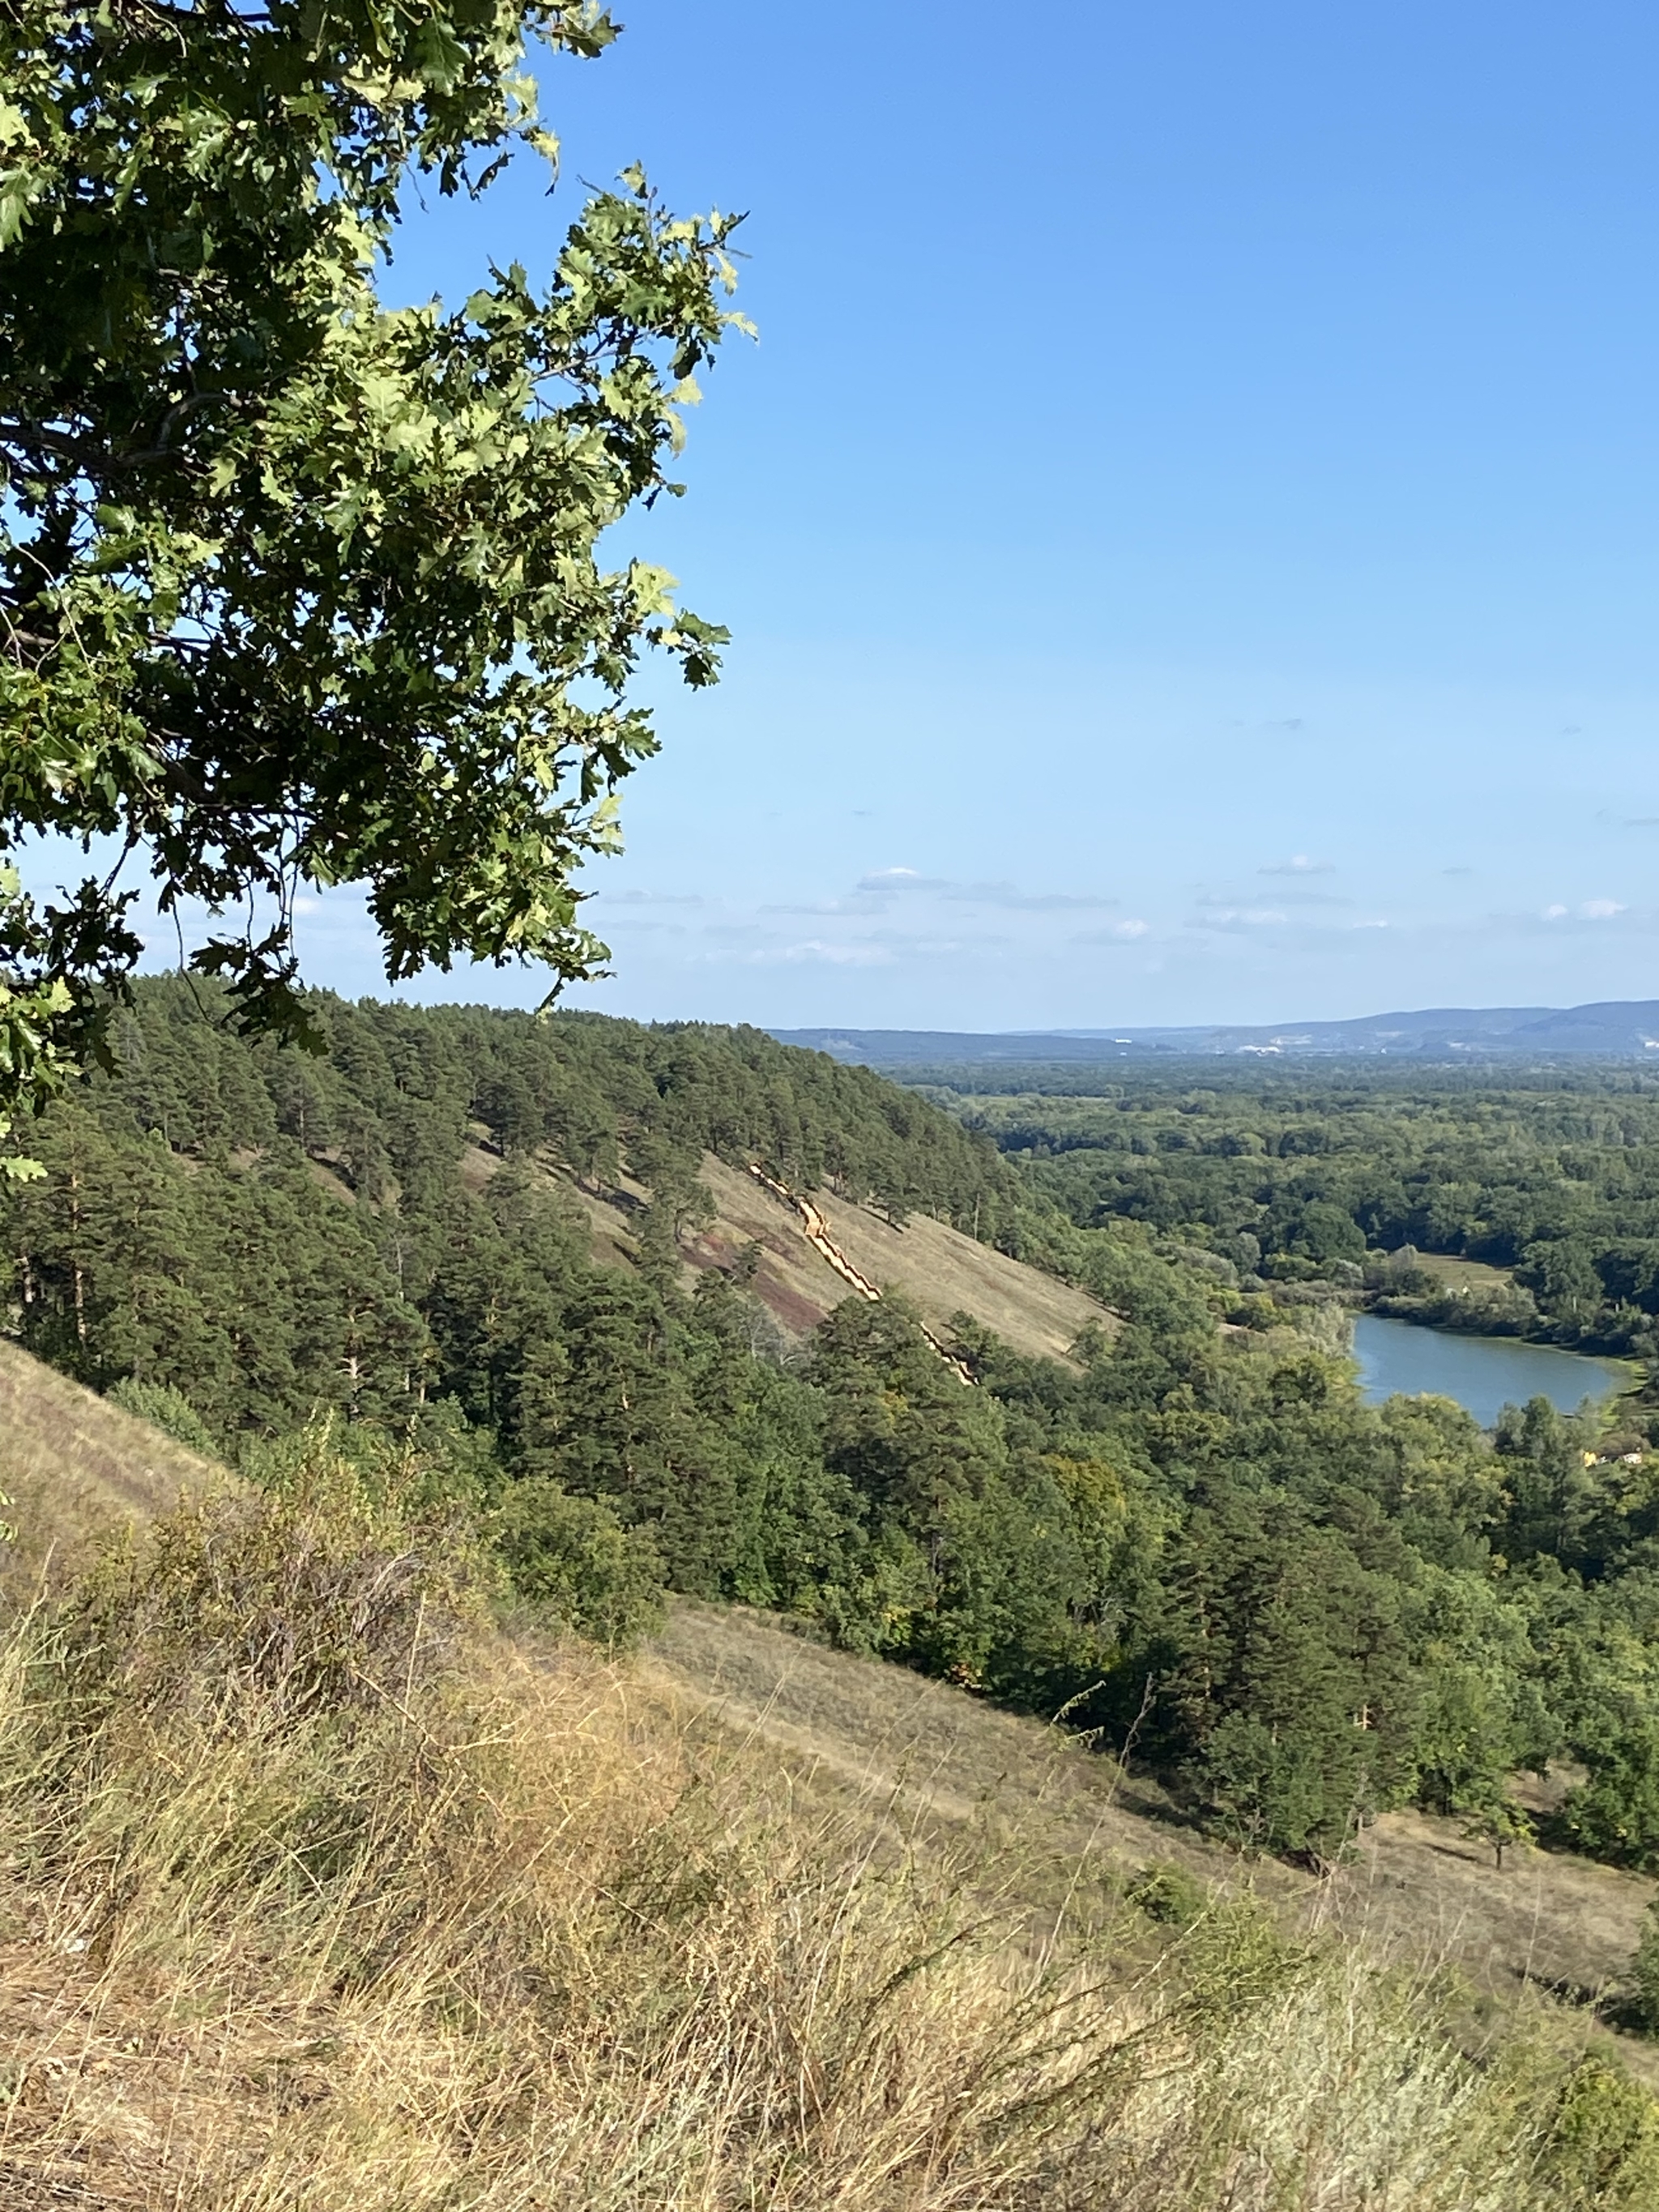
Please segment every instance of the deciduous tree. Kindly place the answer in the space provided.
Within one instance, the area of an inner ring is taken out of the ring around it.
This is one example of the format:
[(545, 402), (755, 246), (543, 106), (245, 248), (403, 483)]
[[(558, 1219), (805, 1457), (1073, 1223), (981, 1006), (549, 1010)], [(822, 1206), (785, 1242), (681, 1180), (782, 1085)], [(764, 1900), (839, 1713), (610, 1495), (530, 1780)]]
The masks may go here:
[[(0, 855), (44, 833), (100, 842), (152, 871), (163, 913), (191, 900), (237, 915), (192, 957), (226, 979), (245, 1026), (303, 1033), (291, 921), (300, 886), (363, 884), (391, 978), (462, 957), (544, 962), (557, 983), (593, 971), (605, 951), (578, 922), (577, 867), (616, 843), (616, 787), (657, 743), (627, 688), (644, 648), (660, 647), (694, 685), (712, 680), (722, 632), (675, 607), (670, 576), (646, 562), (601, 558), (599, 539), (631, 508), (666, 491), (695, 375), (729, 326), (731, 217), (673, 218), (637, 171), (586, 204), (540, 282), (520, 267), (489, 268), (464, 304), (390, 307), (376, 285), (412, 184), (476, 195), (516, 155), (551, 164), (556, 143), (538, 119), (529, 45), (591, 58), (616, 35), (603, 8), (576, 0), (18, 0), (0, 19)], [(39, 1099), (98, 1048), (107, 1010), (141, 950), (113, 875), (42, 907), (22, 895), (15, 872), (0, 874), (0, 1115)]]

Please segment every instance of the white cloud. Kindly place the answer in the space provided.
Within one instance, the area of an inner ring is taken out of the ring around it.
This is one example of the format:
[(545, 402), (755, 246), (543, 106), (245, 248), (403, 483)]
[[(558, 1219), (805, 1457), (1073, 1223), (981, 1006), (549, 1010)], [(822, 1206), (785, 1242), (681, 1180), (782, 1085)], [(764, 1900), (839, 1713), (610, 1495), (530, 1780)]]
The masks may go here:
[(905, 866), (895, 866), (867, 872), (859, 879), (856, 888), (860, 892), (879, 892), (900, 890), (943, 891), (950, 888), (947, 879), (924, 877), (919, 871)]
[(1145, 920), (1133, 918), (1110, 923), (1099, 930), (1074, 937), (1069, 941), (1079, 945), (1101, 945), (1136, 940), (1150, 933), (1152, 926)]
[(1198, 927), (1207, 929), (1235, 929), (1285, 925), (1290, 918), (1281, 908), (1246, 907), (1243, 908), (1227, 908), (1206, 912), (1201, 916)]
[(1266, 875), (1297, 876), (1334, 872), (1334, 864), (1329, 861), (1317, 860), (1304, 854), (1298, 854), (1284, 861), (1263, 866), (1257, 872)]
[(925, 876), (915, 869), (900, 866), (869, 872), (859, 879), (855, 895), (867, 897), (899, 892), (930, 894), (952, 902), (1036, 912), (1100, 908), (1117, 905), (1116, 898), (1095, 895), (1028, 893), (1010, 881), (966, 881)]
[(1542, 918), (1548, 921), (1563, 918), (1568, 914), (1568, 908), (1563, 903), (1553, 903), (1542, 910)]
[(1594, 921), (1610, 919), (1626, 910), (1624, 904), (1608, 898), (1601, 897), (1582, 902), (1578, 911), (1583, 919)]
[(842, 943), (812, 939), (780, 948), (752, 951), (745, 957), (753, 964), (814, 963), (836, 965), (865, 967), (892, 964), (894, 955), (890, 947), (866, 942)]

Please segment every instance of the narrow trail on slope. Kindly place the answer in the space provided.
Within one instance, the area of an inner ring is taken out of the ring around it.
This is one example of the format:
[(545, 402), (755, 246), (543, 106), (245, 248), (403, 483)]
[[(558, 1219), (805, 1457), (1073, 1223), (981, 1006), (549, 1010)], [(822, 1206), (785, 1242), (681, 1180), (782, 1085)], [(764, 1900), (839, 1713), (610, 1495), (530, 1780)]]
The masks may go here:
[[(830, 1237), (823, 1218), (811, 1200), (790, 1190), (788, 1187), (768, 1175), (757, 1164), (750, 1163), (750, 1173), (797, 1216), (806, 1240), (834, 1271), (860, 1295), (872, 1303), (879, 1303), (884, 1294), (848, 1258)], [(975, 1379), (964, 1362), (947, 1348), (924, 1322), (918, 1323), (927, 1343), (964, 1385), (974, 1387)]]

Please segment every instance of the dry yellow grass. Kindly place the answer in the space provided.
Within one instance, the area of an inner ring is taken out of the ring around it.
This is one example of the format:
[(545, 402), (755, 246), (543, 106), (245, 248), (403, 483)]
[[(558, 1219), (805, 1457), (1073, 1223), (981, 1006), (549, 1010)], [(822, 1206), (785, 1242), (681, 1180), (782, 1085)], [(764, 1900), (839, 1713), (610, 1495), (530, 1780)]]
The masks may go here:
[(966, 1311), (1025, 1356), (1063, 1359), (1085, 1328), (1093, 1328), (1109, 1336), (1119, 1327), (1118, 1318), (1090, 1296), (923, 1214), (913, 1215), (902, 1230), (896, 1229), (869, 1210), (822, 1191), (812, 1195), (834, 1240), (857, 1269), (874, 1283), (902, 1291), (934, 1326), (945, 1325), (957, 1311)]
[[(787, 1771), (793, 1788), (816, 1805), (884, 1802), (891, 1829), (949, 1850), (986, 1844), (1018, 1859), (1022, 1894), (1038, 1915), (1064, 1896), (1073, 1914), (1094, 1912), (1130, 1872), (1150, 1864), (1173, 1864), (1218, 1892), (1246, 1884), (1293, 1926), (1340, 1930), (1427, 1972), (1449, 1965), (1506, 2005), (1531, 1988), (1604, 1990), (1624, 1977), (1659, 1887), (1652, 1880), (1560, 1852), (1515, 1851), (1498, 1872), (1491, 1851), (1464, 1836), (1458, 1823), (1407, 1810), (1386, 1814), (1362, 1833), (1343, 1866), (1328, 1879), (1273, 1862), (1245, 1863), (1175, 1817), (1167, 1796), (1148, 1776), (1129, 1772), (1029, 1718), (999, 1711), (951, 1686), (811, 1642), (757, 1613), (680, 1600), (650, 1650), (651, 1662), (688, 1711)], [(1659, 2083), (1653, 2046), (1601, 2031), (1601, 2045)]]
[[(1119, 1319), (1091, 1296), (922, 1214), (914, 1215), (901, 1231), (867, 1209), (820, 1189), (807, 1194), (836, 1244), (858, 1272), (879, 1288), (901, 1291), (933, 1328), (945, 1330), (957, 1312), (966, 1312), (1025, 1356), (1064, 1359), (1085, 1328), (1114, 1333)], [(749, 1246), (759, 1248), (754, 1291), (787, 1334), (805, 1335), (849, 1294), (848, 1283), (808, 1240), (800, 1216), (756, 1179), (705, 1153), (699, 1173), (714, 1203), (714, 1219), (687, 1243), (692, 1269), (729, 1265)], [(608, 1198), (572, 1188), (590, 1218), (595, 1257), (604, 1264), (627, 1264), (630, 1253), (629, 1220), (649, 1194), (625, 1177)]]
[(0, 2212), (723, 2212), (765, 2205), (795, 2212), (1534, 2212), (1659, 2205), (1659, 2136), (1651, 2105), (1596, 2059), (1583, 2021), (1544, 2006), (1508, 2014), (1487, 2049), (1421, 1967), (1384, 1971), (1373, 1944), (1335, 1940), (1226, 1887), (1174, 1942), (1123, 1902), (1121, 1872), (1143, 1856), (1222, 1867), (1115, 1794), (1103, 1766), (944, 1687), (825, 1652), (754, 1621), (689, 1607), (652, 1662), (615, 1666), (576, 1646), (504, 1640), (468, 1595), (466, 1545), (448, 1525), (400, 1518), (326, 1454), (274, 1499), (234, 1489), (146, 1427), (11, 1353), (9, 1463), (36, 1481), (36, 1536), (186, 1501), (64, 1599), (23, 1607), (0, 1631)]
[(116, 1519), (149, 1516), (171, 1506), (183, 1492), (212, 1480), (218, 1470), (149, 1425), (50, 1369), (15, 1346), (0, 1340), (0, 1491), (14, 1498), (20, 1540), (11, 1552), (10, 1571), (33, 1571), (49, 1548), (73, 1556), (95, 1531)]
[(1437, 2029), (1431, 1990), (1379, 1972), (1361, 1949), (1289, 1938), (1247, 1899), (1214, 1905), (1160, 1958), (1100, 1914), (1088, 1935), (1033, 1942), (1013, 1859), (874, 1848), (879, 1803), (803, 1814), (778, 1764), (708, 1734), (674, 1696), (573, 1647), (505, 1645), (468, 1606), (464, 1544), (355, 1490), (349, 1470), (320, 1463), (271, 1500), (231, 1493), (179, 1515), (63, 1604), (14, 1622), (0, 1654), (0, 2014), (9, 2046), (0, 2136), (0, 2204), (242, 2212), (1524, 2212), (1649, 2204), (1659, 2178), (1652, 2106), (1559, 2043), (1469, 2056)]

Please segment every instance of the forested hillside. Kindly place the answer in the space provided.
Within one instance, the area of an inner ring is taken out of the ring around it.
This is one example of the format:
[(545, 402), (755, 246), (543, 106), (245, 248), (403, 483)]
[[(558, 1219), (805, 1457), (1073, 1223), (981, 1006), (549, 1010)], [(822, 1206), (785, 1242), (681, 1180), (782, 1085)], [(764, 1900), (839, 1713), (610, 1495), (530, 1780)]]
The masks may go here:
[[(476, 1500), (522, 1596), (612, 1640), (639, 1632), (667, 1586), (773, 1608), (830, 1638), (1136, 1743), (1195, 1817), (1244, 1845), (1326, 1855), (1376, 1808), (1412, 1801), (1464, 1816), (1494, 1839), (1527, 1826), (1509, 1778), (1571, 1756), (1586, 1770), (1549, 1832), (1623, 1864), (1659, 1867), (1659, 1497), (1649, 1474), (1540, 1402), (1486, 1435), (1444, 1401), (1359, 1402), (1328, 1285), (1285, 1279), (1245, 1292), (1218, 1253), (1141, 1220), (1072, 1223), (1021, 1168), (918, 1097), (749, 1032), (322, 1003), (325, 1060), (234, 1039), (176, 982), (153, 982), (117, 1030), (116, 1067), (48, 1112), (30, 1133), (46, 1176), (5, 1195), (10, 1324), (21, 1343), (193, 1441), (267, 1470), (319, 1408), (369, 1466), (389, 1449), (416, 1455), (430, 1485)], [(802, 1346), (765, 1324), (738, 1261), (688, 1280), (679, 1248), (701, 1216), (696, 1167), (706, 1149), (803, 1186), (829, 1180), (893, 1212), (928, 1207), (1086, 1284), (1124, 1317), (1115, 1336), (1085, 1334), (1070, 1363), (1023, 1358), (964, 1321), (943, 1359), (900, 1301), (850, 1298)], [(602, 1184), (625, 1166), (644, 1190), (633, 1266), (598, 1266), (574, 1178)], [(1317, 1158), (1264, 1149), (1194, 1160)], [(468, 1176), (483, 1132), (495, 1172)]]

